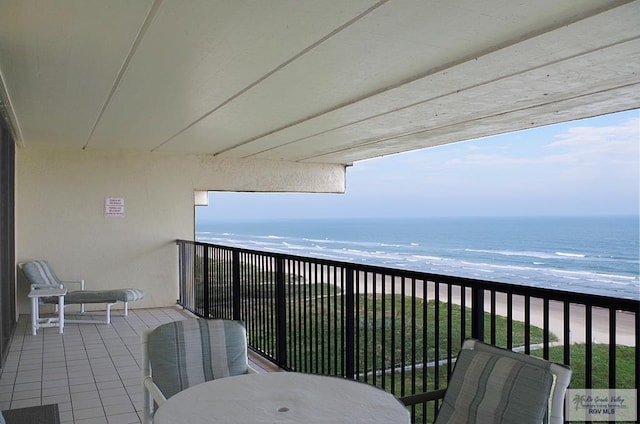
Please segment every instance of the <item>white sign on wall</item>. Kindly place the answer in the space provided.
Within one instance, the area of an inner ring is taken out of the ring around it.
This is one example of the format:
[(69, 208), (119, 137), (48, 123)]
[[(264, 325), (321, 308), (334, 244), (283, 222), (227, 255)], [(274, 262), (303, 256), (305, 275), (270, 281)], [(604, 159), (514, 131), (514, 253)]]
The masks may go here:
[(106, 217), (126, 217), (125, 204), (125, 198), (110, 197), (106, 197), (105, 200), (105, 209), (104, 209)]

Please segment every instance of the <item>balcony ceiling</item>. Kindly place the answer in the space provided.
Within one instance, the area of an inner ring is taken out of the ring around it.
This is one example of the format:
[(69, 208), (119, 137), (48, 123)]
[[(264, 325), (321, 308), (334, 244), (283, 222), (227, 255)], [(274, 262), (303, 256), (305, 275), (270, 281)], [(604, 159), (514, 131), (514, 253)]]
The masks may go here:
[(218, 155), (227, 158), (247, 158), (344, 164), (384, 155), (640, 107), (640, 1), (559, 0), (444, 0), (320, 0), (187, 1), (171, 0), (0, 0), (0, 67), (3, 89), (1, 107), (11, 120), (19, 145), (41, 145), (80, 149), (109, 149)]

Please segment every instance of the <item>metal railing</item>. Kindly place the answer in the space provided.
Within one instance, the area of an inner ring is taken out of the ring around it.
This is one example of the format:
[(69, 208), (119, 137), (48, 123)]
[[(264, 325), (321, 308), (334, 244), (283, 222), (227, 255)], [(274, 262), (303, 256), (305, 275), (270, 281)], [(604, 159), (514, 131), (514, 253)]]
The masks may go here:
[[(471, 337), (499, 346), (567, 364), (573, 367), (572, 388), (638, 388), (640, 377), (639, 333), (640, 325), (639, 301), (417, 272), (178, 240), (180, 305), (201, 317), (239, 319), (246, 323), (250, 348), (287, 370), (354, 378), (380, 387), (399, 397), (445, 387), (463, 339)], [(414, 422), (430, 421), (438, 406), (435, 401), (411, 409)]]

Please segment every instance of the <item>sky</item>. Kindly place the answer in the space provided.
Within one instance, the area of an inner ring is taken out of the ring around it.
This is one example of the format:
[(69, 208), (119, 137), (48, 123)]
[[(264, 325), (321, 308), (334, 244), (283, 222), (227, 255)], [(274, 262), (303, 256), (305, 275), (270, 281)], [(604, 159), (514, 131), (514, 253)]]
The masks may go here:
[(640, 204), (640, 109), (451, 144), (358, 162), (347, 169), (346, 192), (342, 194), (209, 192), (209, 206), (196, 208), (196, 220), (225, 219), (320, 218), (481, 216), (572, 216), (595, 215), (638, 215)]

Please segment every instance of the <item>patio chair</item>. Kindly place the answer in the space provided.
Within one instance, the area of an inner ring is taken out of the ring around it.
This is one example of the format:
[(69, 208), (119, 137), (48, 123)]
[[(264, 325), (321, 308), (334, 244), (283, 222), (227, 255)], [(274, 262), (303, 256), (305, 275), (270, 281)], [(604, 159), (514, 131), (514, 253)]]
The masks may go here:
[[(64, 302), (66, 306), (73, 305), (80, 305), (80, 313), (85, 314), (85, 304), (100, 304), (104, 303), (106, 306), (106, 315), (104, 321), (91, 320), (72, 320), (66, 319), (65, 322), (70, 323), (100, 323), (111, 324), (111, 308), (118, 303), (123, 303), (124, 307), (123, 316), (128, 316), (128, 303), (134, 301), (142, 299), (145, 296), (142, 290), (130, 288), (103, 290), (85, 290), (85, 284), (84, 280), (63, 281), (58, 278), (46, 260), (36, 260), (27, 262), (20, 263), (19, 267), (22, 271), (30, 284), (32, 289), (37, 288), (68, 288), (72, 285), (76, 285), (77, 290), (69, 290), (64, 297)], [(56, 297), (46, 297), (41, 299), (43, 304), (57, 304), (58, 300)]]
[(152, 423), (155, 406), (159, 407), (171, 396), (194, 385), (215, 379), (256, 372), (248, 364), (246, 332), (242, 321), (216, 319), (208, 320), (199, 318), (173, 322), (161, 325), (155, 329), (145, 330), (142, 335), (142, 351), (143, 355), (142, 374), (142, 384), (144, 401), (143, 410), (143, 423), (148, 424)]
[(481, 423), (538, 423), (562, 424), (565, 393), (570, 381), (571, 367), (489, 345), (470, 338), (464, 342), (446, 389), (423, 393), (399, 398), (407, 406), (437, 399), (443, 399), (442, 404), (435, 420), (435, 424), (476, 422)]

